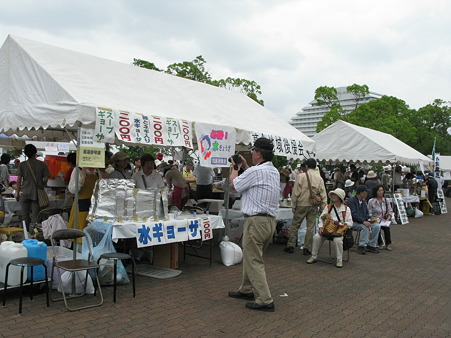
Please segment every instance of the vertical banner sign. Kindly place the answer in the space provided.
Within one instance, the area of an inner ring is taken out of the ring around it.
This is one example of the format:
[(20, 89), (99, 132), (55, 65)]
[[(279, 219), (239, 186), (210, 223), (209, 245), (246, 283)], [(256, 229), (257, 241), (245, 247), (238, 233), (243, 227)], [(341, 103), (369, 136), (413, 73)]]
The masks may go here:
[(202, 241), (209, 240), (213, 238), (213, 232), (211, 226), (211, 222), (209, 218), (207, 217), (202, 217), (201, 220)]
[(95, 133), (94, 133), (96, 141), (106, 143), (114, 143), (115, 139), (114, 129), (114, 114), (111, 109), (101, 108), (96, 108), (96, 114)]
[(144, 115), (140, 114), (133, 114), (133, 126), (135, 133), (135, 137), (136, 143), (138, 143), (144, 145), (152, 145), (151, 141), (150, 126), (150, 121), (149, 116)]
[(236, 132), (233, 127), (229, 127), (200, 123), (196, 123), (195, 127), (198, 145), (198, 149), (200, 154), (200, 165), (208, 167), (229, 167), (228, 159), (235, 153)]
[(136, 135), (134, 130), (133, 121), (134, 114), (126, 111), (119, 110), (115, 112), (116, 117), (115, 126), (116, 131), (116, 135), (120, 141), (132, 143), (136, 143)]
[(80, 167), (101, 168), (105, 168), (105, 143), (98, 142), (96, 141), (95, 130), (93, 129), (80, 128), (80, 138), (79, 151), (77, 151), (77, 162)]
[(441, 213), (442, 214), (446, 214), (447, 212), (447, 208), (444, 194), (442, 188), (439, 187), (437, 190), (437, 199), (440, 207)]
[(192, 123), (188, 121), (184, 120), (180, 120), (181, 129), (183, 142), (182, 145), (184, 147), (192, 149), (193, 148), (192, 137)]
[(434, 177), (436, 178), (440, 178), (440, 153), (436, 153), (435, 155), (434, 168)]
[(261, 133), (253, 132), (251, 134), (252, 142), (253, 144), (257, 138), (263, 137), (267, 138), (273, 141), (274, 147), (274, 154), (280, 156), (284, 156), (290, 158), (304, 158), (304, 147), (302, 141), (293, 139), (283, 138), (279, 136), (270, 135)]
[(151, 143), (156, 145), (159, 146), (169, 146), (172, 145), (168, 143), (168, 133), (167, 129), (166, 120), (164, 117), (155, 116), (151, 116), (150, 123), (151, 139)]
[(394, 196), (394, 201), (396, 205), (399, 215), (400, 220), (402, 225), (409, 223), (408, 218), (405, 207), (403, 199), (401, 195), (402, 194), (395, 193)]

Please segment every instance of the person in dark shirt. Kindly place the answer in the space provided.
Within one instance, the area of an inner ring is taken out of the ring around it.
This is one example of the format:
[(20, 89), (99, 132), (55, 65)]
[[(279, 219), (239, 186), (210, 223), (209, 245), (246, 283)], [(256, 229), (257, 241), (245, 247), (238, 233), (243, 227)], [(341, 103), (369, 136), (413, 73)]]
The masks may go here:
[(367, 187), (363, 185), (359, 185), (356, 190), (356, 195), (349, 198), (347, 204), (351, 210), (353, 222), (352, 230), (360, 231), (360, 237), (358, 245), (357, 253), (364, 255), (368, 252), (377, 254), (379, 251), (376, 246), (380, 230), (380, 225), (371, 220), (366, 200), (368, 193)]

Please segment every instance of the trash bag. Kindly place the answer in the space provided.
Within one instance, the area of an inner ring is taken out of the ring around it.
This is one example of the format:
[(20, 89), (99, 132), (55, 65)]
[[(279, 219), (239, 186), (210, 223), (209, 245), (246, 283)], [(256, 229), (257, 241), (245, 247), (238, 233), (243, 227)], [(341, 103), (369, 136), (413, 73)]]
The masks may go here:
[[(112, 241), (112, 225), (108, 223), (99, 221), (94, 221), (83, 230), (87, 236), (83, 238), (82, 247), (82, 255), (84, 259), (88, 259), (88, 255), (89, 253), (86, 240), (90, 240), (93, 256), (93, 261), (96, 262), (102, 254), (116, 252), (115, 248)], [(100, 260), (99, 279), (101, 285), (114, 285), (114, 264), (113, 260)], [(117, 284), (127, 284), (130, 282), (126, 270), (121, 261), (117, 261)]]
[[(76, 294), (82, 294), (83, 292), (86, 275), (86, 271), (79, 271), (73, 272), (65, 271), (61, 276), (61, 280), (63, 285), (62, 289), (60, 284), (58, 287), (58, 291), (60, 292), (64, 291), (65, 294), (70, 294), (74, 292)], [(94, 288), (91, 277), (88, 273), (86, 290), (86, 294), (94, 294)], [(75, 290), (72, 290), (72, 277), (74, 273), (76, 273), (75, 278)]]
[(242, 250), (238, 245), (232, 242), (224, 240), (220, 243), (220, 247), (221, 257), (222, 261), (225, 266), (231, 266), (237, 264), (241, 262), (243, 257)]

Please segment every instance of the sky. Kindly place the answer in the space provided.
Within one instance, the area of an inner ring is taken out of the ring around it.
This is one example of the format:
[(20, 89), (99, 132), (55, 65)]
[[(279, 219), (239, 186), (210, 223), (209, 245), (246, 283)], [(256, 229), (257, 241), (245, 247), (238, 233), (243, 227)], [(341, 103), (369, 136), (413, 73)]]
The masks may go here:
[(9, 34), (129, 64), (136, 58), (154, 62), (158, 68), (164, 68), (173, 63), (192, 60), (200, 54), (207, 61), (206, 68), (214, 79), (237, 77), (255, 81), (261, 86), (265, 107), (287, 121), (313, 99), (315, 89), (321, 86), (345, 86), (356, 83), (369, 85), (370, 91), (403, 99), (411, 108), (417, 109), (430, 103), (437, 98), (451, 102), (451, 1), (447, 0), (241, 0), (169, 0), (162, 1), (146, 0), (0, 0), (0, 44), (4, 42)]

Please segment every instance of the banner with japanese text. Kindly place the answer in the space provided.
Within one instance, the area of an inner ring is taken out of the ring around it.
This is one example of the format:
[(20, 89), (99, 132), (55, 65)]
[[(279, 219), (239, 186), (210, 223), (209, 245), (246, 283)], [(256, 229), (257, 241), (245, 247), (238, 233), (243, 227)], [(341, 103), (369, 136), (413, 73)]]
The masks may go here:
[(114, 143), (115, 139), (114, 126), (115, 128), (114, 121), (114, 114), (111, 109), (103, 108), (96, 108), (96, 114), (95, 133), (94, 133), (96, 141), (106, 143)]
[(251, 132), (252, 141), (252, 145), (255, 140), (261, 137), (267, 138), (273, 141), (274, 147), (274, 154), (278, 156), (285, 156), (283, 157), (298, 159), (296, 158), (305, 159), (304, 152), (304, 146), (302, 141), (280, 137), (280, 136), (271, 135), (255, 132)]
[(211, 221), (207, 216), (202, 218), (192, 218), (176, 220), (159, 221), (136, 223), (135, 222), (137, 247), (139, 248), (144, 247), (191, 240), (196, 239), (208, 240), (213, 238), (213, 233), (211, 229)]
[(235, 153), (236, 133), (235, 128), (202, 123), (196, 123), (195, 128), (198, 146), (198, 150), (200, 154), (200, 165), (208, 167), (227, 167), (231, 164), (227, 160)]
[(152, 146), (167, 146), (193, 148), (191, 122), (185, 120), (181, 120), (151, 115), (152, 116), (120, 110), (114, 110), (114, 130), (116, 135), (119, 140), (128, 143)]

